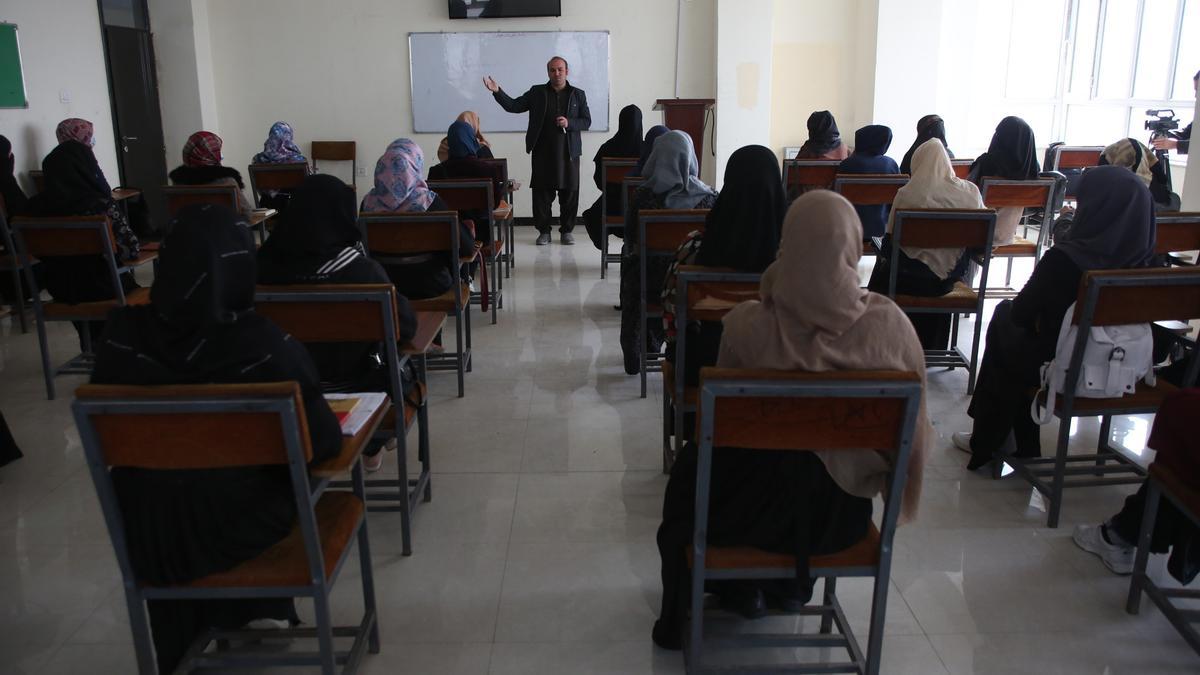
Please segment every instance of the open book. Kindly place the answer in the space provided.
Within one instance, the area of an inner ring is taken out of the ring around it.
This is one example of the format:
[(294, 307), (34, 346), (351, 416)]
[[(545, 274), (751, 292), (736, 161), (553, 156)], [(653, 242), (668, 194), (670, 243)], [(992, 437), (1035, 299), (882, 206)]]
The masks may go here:
[(352, 436), (358, 433), (375, 412), (387, 402), (387, 394), (380, 392), (362, 392), (360, 393), (331, 393), (323, 395), (337, 418), (344, 436)]

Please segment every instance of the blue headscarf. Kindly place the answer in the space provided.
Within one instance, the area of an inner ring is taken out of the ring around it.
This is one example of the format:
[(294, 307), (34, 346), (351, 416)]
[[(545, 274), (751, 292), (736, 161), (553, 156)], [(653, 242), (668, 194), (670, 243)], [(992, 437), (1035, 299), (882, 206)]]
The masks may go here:
[(306, 162), (307, 160), (293, 140), (293, 129), (287, 122), (277, 121), (270, 129), (268, 137), (263, 146), (263, 151), (255, 155), (253, 159), (253, 163), (281, 163)]
[(480, 147), (476, 137), (476, 131), (470, 124), (464, 121), (455, 121), (448, 129), (447, 136), (449, 159), (458, 159), (466, 157), (477, 157)]

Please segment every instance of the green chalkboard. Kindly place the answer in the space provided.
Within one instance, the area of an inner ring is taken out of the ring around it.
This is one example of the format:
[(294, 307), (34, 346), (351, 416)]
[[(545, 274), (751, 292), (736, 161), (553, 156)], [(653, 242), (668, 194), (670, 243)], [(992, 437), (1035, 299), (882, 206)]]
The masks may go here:
[(0, 23), (0, 108), (24, 108), (28, 105), (26, 95), (17, 30), (17, 25), (8, 23)]

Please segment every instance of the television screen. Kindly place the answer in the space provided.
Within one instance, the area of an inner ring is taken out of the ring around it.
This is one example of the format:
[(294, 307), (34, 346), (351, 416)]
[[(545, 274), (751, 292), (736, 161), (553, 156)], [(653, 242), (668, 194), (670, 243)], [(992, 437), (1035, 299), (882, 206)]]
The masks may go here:
[(561, 16), (561, 0), (448, 0), (449, 19), (505, 18), (522, 17)]

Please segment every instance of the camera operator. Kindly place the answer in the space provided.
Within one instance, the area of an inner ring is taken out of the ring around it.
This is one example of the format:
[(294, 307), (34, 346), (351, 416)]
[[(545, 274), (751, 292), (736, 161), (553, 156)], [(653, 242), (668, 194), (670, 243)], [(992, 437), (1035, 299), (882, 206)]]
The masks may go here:
[[(1166, 151), (1173, 150), (1180, 154), (1188, 154), (1192, 127), (1192, 123), (1189, 123), (1182, 131), (1174, 134), (1170, 137), (1166, 137), (1156, 138), (1152, 140), (1151, 145), (1155, 150), (1161, 150)], [(1195, 92), (1200, 86), (1200, 71), (1198, 71), (1193, 78), (1193, 86)]]

